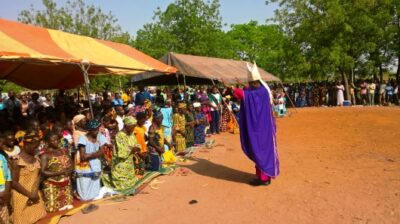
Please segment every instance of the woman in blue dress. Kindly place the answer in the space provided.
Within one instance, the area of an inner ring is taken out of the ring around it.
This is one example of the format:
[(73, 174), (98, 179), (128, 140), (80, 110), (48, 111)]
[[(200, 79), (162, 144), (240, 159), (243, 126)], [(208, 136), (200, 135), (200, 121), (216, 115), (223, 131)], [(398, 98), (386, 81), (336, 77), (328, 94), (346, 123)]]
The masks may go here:
[(205, 136), (206, 138), (205, 129), (207, 121), (206, 117), (201, 110), (201, 103), (197, 102), (196, 101), (193, 105), (194, 109), (195, 109), (194, 116), (194, 120), (195, 124), (194, 129), (194, 142), (195, 146), (201, 145), (205, 143)]
[(87, 123), (87, 127), (88, 133), (79, 137), (78, 144), (78, 151), (76, 157), (76, 166), (75, 171), (77, 176), (76, 181), (77, 188), (77, 192), (81, 200), (86, 201), (93, 200), (99, 195), (100, 191), (100, 178), (102, 170), (101, 162), (100, 158), (103, 157), (103, 148), (109, 146), (109, 142), (107, 140), (103, 135), (99, 133), (100, 121), (92, 120)]

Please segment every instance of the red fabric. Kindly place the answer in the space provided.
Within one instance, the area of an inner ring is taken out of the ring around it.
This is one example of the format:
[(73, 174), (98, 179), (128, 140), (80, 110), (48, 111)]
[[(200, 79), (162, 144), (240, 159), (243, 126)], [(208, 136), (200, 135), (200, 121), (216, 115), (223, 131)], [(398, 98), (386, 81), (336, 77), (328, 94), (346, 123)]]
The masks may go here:
[(240, 88), (235, 88), (233, 92), (233, 97), (234, 97), (239, 100), (242, 101), (244, 98), (244, 90)]
[(260, 169), (257, 168), (259, 167), (255, 167), (256, 169), (256, 175), (261, 181), (265, 182), (270, 180), (271, 178), (260, 170)]

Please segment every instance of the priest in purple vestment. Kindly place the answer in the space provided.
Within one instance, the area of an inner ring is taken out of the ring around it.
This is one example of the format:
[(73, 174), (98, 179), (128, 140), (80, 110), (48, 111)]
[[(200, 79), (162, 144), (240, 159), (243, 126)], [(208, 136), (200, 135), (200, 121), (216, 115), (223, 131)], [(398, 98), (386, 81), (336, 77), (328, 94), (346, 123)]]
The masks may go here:
[(279, 161), (277, 152), (276, 131), (276, 126), (272, 108), (272, 97), (270, 89), (266, 83), (262, 80), (257, 67), (254, 62), (253, 68), (247, 65), (249, 71), (248, 75), (249, 87), (244, 90), (243, 98), (241, 99), (240, 116), (239, 120), (241, 145), (244, 152), (255, 164), (257, 178), (251, 181), (250, 184), (254, 186), (265, 186), (271, 184), (271, 179), (279, 175)]

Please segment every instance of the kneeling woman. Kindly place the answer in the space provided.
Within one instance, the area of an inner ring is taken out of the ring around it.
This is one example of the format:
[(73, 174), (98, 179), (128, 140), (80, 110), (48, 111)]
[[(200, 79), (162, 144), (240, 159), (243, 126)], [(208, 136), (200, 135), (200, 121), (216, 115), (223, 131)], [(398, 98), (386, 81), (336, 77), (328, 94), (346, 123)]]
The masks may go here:
[(136, 119), (130, 116), (124, 118), (124, 128), (117, 133), (115, 141), (116, 141), (116, 147), (113, 152), (112, 161), (112, 168), (111, 173), (112, 183), (116, 191), (123, 192), (132, 188), (135, 184), (137, 180), (135, 173), (135, 168), (133, 158), (133, 154), (140, 154), (140, 146), (138, 143), (134, 133), (135, 126), (137, 123)]
[(92, 120), (87, 123), (87, 127), (88, 133), (79, 137), (78, 144), (78, 151), (76, 157), (76, 166), (75, 170), (77, 178), (76, 179), (77, 191), (79, 196), (81, 200), (86, 201), (93, 200), (99, 195), (100, 191), (100, 179), (102, 167), (100, 158), (103, 156), (103, 148), (107, 147), (109, 143), (103, 135), (99, 134), (100, 123), (96, 120)]
[(73, 200), (71, 184), (71, 179), (70, 177), (73, 170), (72, 160), (67, 149), (63, 149), (59, 148), (59, 144), (60, 140), (58, 134), (54, 132), (49, 134), (48, 139), (48, 146), (45, 152), (41, 157), (41, 167), (42, 175), (46, 178), (43, 182), (43, 190), (46, 208), (47, 212), (51, 212), (60, 211), (73, 208), (72, 204)]

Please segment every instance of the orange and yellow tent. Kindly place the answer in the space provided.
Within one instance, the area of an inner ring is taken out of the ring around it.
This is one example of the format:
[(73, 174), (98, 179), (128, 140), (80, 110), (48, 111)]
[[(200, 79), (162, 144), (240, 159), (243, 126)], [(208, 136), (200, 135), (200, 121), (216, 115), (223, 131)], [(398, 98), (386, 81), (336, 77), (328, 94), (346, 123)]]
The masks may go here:
[(30, 89), (67, 89), (76, 87), (84, 83), (83, 73), (81, 67), (83, 61), (88, 62), (90, 66), (88, 71), (89, 75), (98, 74), (133, 75), (145, 71), (150, 71), (166, 73), (174, 73), (177, 71), (175, 67), (167, 65), (127, 45), (68, 33), (56, 30), (48, 29), (20, 23), (3, 19), (0, 19), (0, 79), (5, 79)]

